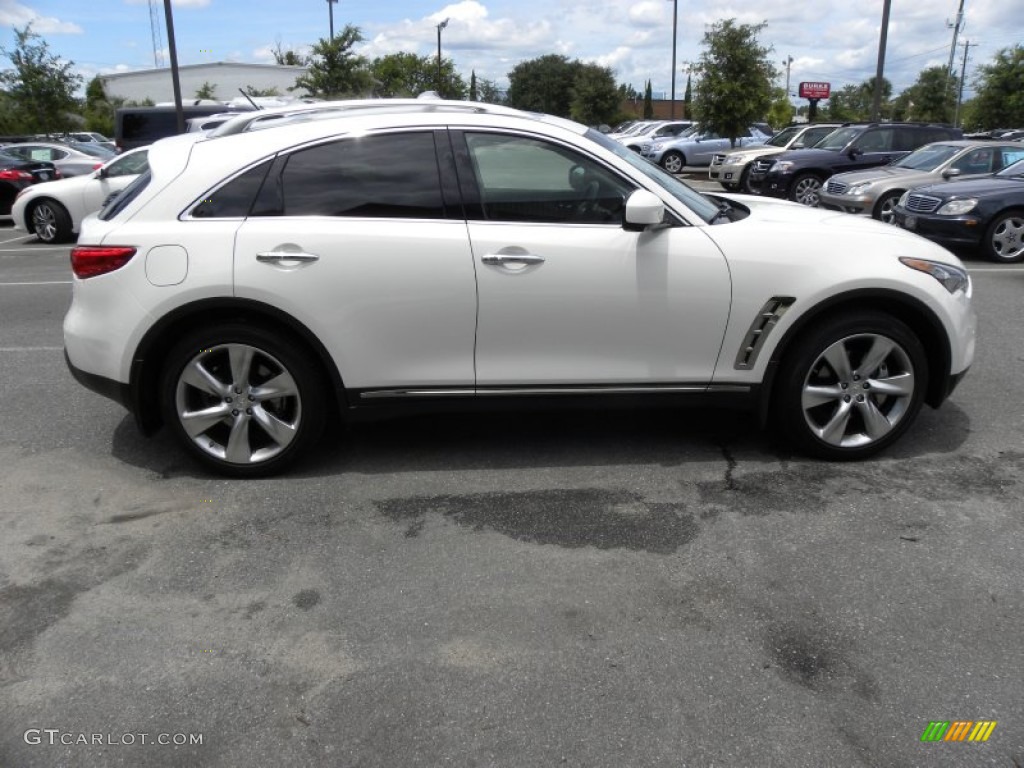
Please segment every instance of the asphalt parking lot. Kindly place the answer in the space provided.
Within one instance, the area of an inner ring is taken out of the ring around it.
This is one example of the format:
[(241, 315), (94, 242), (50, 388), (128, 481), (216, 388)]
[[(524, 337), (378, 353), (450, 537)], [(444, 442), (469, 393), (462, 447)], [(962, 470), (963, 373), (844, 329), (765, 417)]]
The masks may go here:
[[(1024, 766), (1024, 345), (1024, 268), (970, 260), (979, 320), (979, 350), (972, 373), (939, 412), (926, 408), (910, 433), (885, 456), (860, 464), (827, 464), (790, 456), (741, 415), (724, 412), (587, 412), (420, 418), (352, 427), (296, 472), (266, 481), (230, 481), (204, 474), (163, 434), (143, 439), (124, 410), (75, 384), (63, 365), (60, 328), (71, 290), (66, 247), (49, 248), (4, 226), (0, 235), (0, 767), (66, 766), (741, 766), (813, 767)], [(996, 721), (987, 743), (920, 741), (930, 721)]]

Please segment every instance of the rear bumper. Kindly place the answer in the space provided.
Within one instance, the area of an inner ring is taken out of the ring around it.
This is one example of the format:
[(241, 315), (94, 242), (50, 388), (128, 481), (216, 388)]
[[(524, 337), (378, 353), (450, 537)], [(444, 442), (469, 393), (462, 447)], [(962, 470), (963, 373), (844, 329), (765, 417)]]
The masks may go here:
[(66, 364), (73, 377), (82, 385), (92, 391), (116, 402), (131, 411), (131, 389), (129, 385), (93, 373), (87, 372), (75, 366), (71, 361), (66, 348), (64, 354)]

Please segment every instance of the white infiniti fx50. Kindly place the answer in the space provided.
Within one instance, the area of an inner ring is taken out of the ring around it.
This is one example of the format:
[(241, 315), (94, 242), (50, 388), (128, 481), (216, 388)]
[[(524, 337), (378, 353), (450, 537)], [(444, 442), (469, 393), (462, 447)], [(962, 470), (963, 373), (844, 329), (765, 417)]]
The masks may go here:
[(457, 408), (579, 398), (598, 404), (724, 402), (747, 408), (805, 453), (829, 459), (860, 459), (887, 447), (907, 430), (923, 403), (939, 407), (974, 359), (975, 326), (969, 277), (958, 259), (938, 245), (888, 225), (771, 199), (703, 195), (598, 132), (566, 120), (471, 102), (378, 102), (325, 105), (296, 114), (241, 115), (206, 136), (194, 134), (159, 141), (149, 151), (149, 169), (102, 211), (86, 219), (71, 257), (75, 294), (64, 324), (67, 364), (81, 383), (128, 406), (145, 433), (166, 425), (196, 458), (225, 475), (252, 476), (277, 472), (315, 445), (329, 417), (356, 418), (419, 407)]

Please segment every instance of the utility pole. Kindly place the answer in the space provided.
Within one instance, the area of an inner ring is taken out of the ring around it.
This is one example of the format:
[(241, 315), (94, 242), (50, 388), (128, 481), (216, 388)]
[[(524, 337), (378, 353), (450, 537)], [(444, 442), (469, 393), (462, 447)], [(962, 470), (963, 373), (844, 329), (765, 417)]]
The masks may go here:
[(449, 19), (447, 17), (444, 21), (437, 24), (437, 91), (438, 95), (443, 97), (442, 86), (442, 58), (441, 35), (441, 31), (448, 26)]
[(168, 39), (169, 54), (171, 67), (172, 87), (175, 105), (177, 130), (178, 134), (185, 133), (185, 126), (181, 95), (179, 73), (171, 5), (171, 0), (164, 0), (164, 6)]
[(951, 25), (947, 20), (947, 26), (953, 27), (953, 33), (947, 70), (947, 82), (950, 91), (952, 89), (954, 74), (954, 58), (959, 32), (962, 25), (963, 19), (964, 0), (960, 0), (957, 15), (954, 22)]
[(965, 40), (962, 44), (964, 48), (961, 73), (958, 89), (953, 127), (959, 127), (959, 116), (962, 99), (962, 95), (969, 50), (972, 44), (969, 40)]
[(339, 1), (337, 0), (327, 0), (328, 5), (329, 9), (329, 24), (330, 40), (334, 40), (334, 32), (333, 9), (333, 5)]
[(888, 27), (891, 3), (891, 0), (884, 0), (882, 21), (876, 72), (872, 109), (872, 121), (878, 121), (880, 114), (881, 96)]
[(675, 119), (676, 85), (677, 35), (678, 26), (677, 22), (678, 8), (678, 0), (673, 0), (673, 33), (671, 85), (671, 94), (670, 119)]
[(785, 96), (788, 103), (790, 96), (790, 83), (791, 65), (793, 61), (793, 56), (787, 56), (787, 60), (783, 62), (786, 68), (786, 77)]

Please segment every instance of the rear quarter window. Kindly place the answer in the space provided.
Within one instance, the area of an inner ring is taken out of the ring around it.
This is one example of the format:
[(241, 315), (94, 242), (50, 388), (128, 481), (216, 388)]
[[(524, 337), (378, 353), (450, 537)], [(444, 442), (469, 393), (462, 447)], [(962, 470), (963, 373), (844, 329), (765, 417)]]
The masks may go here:
[(120, 192), (108, 201), (99, 214), (100, 219), (106, 221), (111, 220), (127, 207), (148, 185), (151, 180), (151, 174), (148, 170), (139, 176)]

